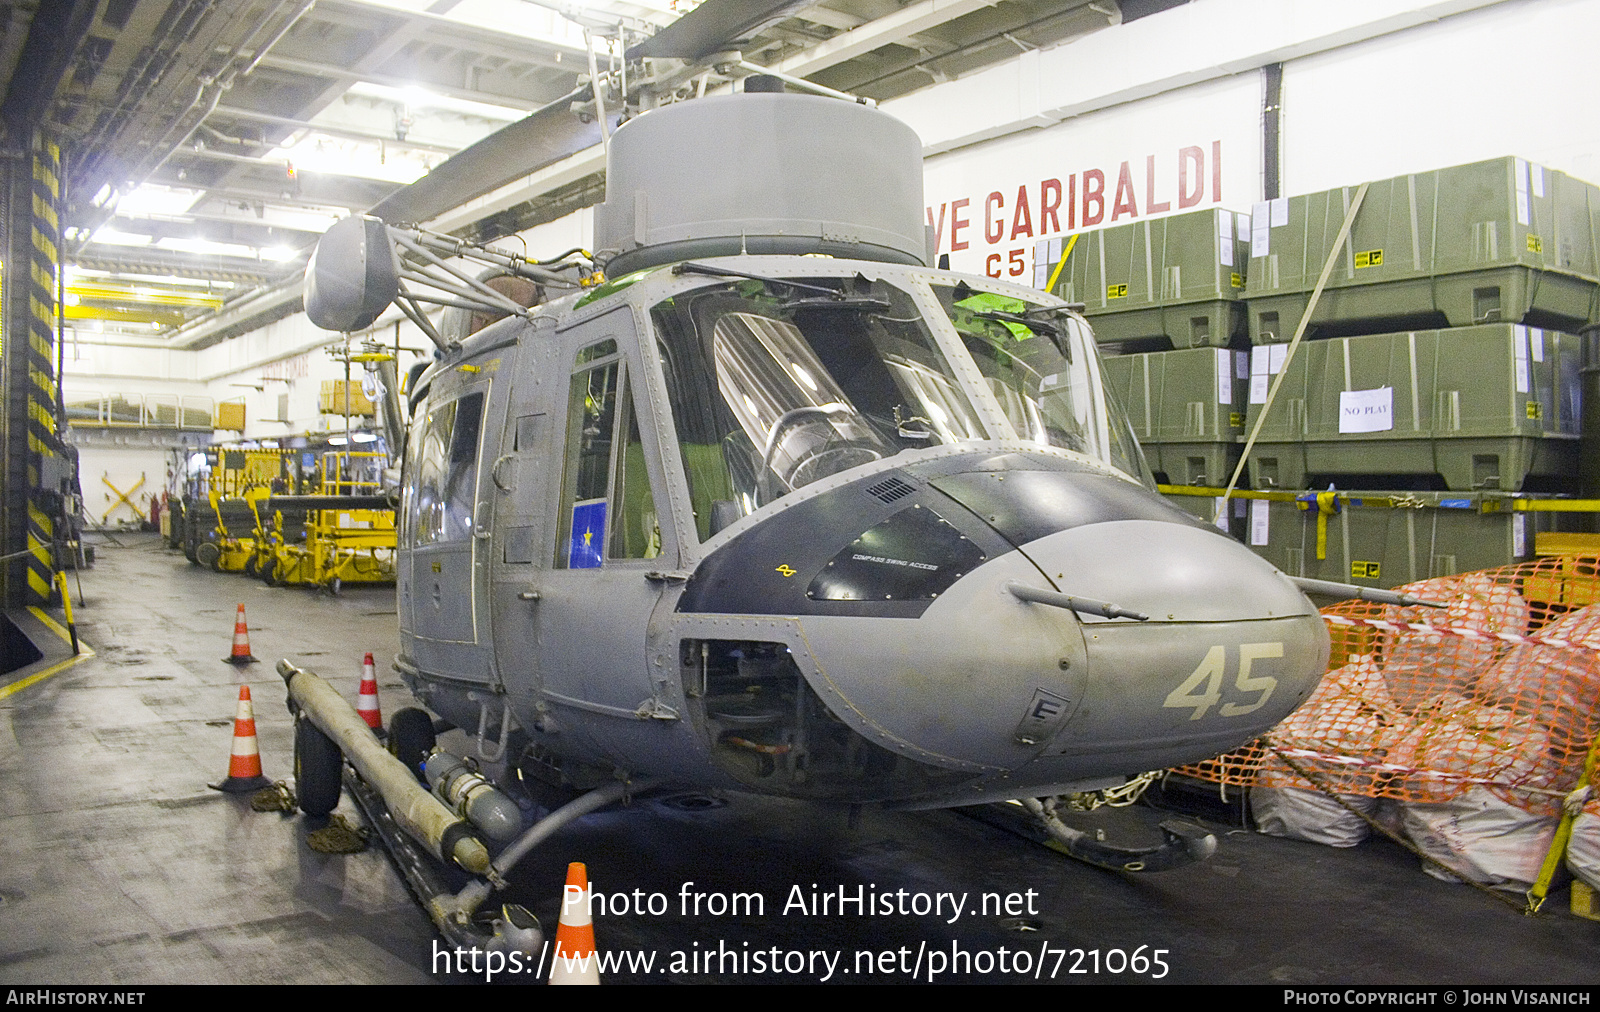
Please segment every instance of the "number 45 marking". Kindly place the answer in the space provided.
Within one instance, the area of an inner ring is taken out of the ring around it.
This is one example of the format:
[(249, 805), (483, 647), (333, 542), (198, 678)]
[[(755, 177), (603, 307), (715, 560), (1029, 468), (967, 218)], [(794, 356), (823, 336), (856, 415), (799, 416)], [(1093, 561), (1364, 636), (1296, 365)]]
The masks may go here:
[[(1222, 645), (1212, 647), (1192, 674), (1166, 697), (1163, 708), (1194, 708), (1189, 720), (1199, 720), (1221, 700), (1221, 688), (1226, 668), (1226, 652)], [(1276, 679), (1269, 676), (1250, 676), (1252, 664), (1256, 660), (1283, 657), (1283, 642), (1241, 644), (1239, 648), (1240, 663), (1234, 686), (1241, 693), (1260, 692), (1259, 698), (1247, 705), (1231, 703), (1220, 706), (1219, 715), (1230, 717), (1245, 715), (1261, 708), (1268, 700), (1277, 685)]]

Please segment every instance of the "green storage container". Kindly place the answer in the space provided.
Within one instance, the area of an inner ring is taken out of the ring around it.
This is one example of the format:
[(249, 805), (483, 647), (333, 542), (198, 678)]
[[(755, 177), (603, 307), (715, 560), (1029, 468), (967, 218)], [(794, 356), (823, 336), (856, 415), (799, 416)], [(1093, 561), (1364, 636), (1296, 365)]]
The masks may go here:
[(1239, 456), (1247, 380), (1248, 353), (1224, 348), (1194, 348), (1106, 357), (1102, 360), (1107, 381), (1129, 416), (1151, 469), (1171, 483), (1185, 485), (1225, 485)]
[(1161, 493), (1168, 502), (1241, 540), (1245, 539), (1248, 504), (1247, 500), (1235, 498), (1224, 512), (1224, 519), (1218, 523), (1218, 513), (1222, 508), (1222, 497), (1198, 493), (1193, 490), (1173, 491), (1184, 486), (1164, 486)]
[(1516, 496), (1501, 492), (1455, 493), (1395, 493), (1354, 491), (1340, 494), (1340, 511), (1326, 517), (1323, 557), (1318, 557), (1319, 510), (1315, 502), (1249, 500), (1245, 541), (1253, 550), (1289, 575), (1383, 588), (1390, 588), (1424, 579), (1512, 564), (1532, 557), (1536, 533), (1579, 522), (1579, 514), (1515, 511)]
[[(1458, 327), (1487, 322), (1510, 322), (1575, 330), (1600, 318), (1596, 235), (1600, 233), (1600, 203), (1594, 186), (1519, 158), (1508, 157), (1372, 182), (1307, 330), (1317, 336), (1378, 333), (1414, 327)], [(1357, 188), (1352, 186), (1258, 204), (1253, 211), (1247, 290), (1250, 339), (1257, 344), (1291, 340)]]
[(1248, 215), (1214, 208), (1079, 233), (1059, 277), (1055, 274), (1070, 236), (1042, 240), (1035, 246), (1035, 284), (1042, 289), (1056, 275), (1053, 295), (1084, 305), (1100, 344), (1131, 352), (1242, 344), (1246, 335), (1243, 309)]
[[(1580, 409), (1580, 341), (1572, 335), (1509, 324), (1302, 342), (1250, 455), (1249, 478), (1257, 488), (1302, 488), (1331, 481), (1368, 487), (1428, 488), (1431, 480), (1457, 492), (1478, 489), (1520, 490), (1531, 476), (1550, 482), (1544, 488), (1576, 491)], [(1284, 350), (1282, 346), (1252, 348), (1247, 433), (1254, 425)]]

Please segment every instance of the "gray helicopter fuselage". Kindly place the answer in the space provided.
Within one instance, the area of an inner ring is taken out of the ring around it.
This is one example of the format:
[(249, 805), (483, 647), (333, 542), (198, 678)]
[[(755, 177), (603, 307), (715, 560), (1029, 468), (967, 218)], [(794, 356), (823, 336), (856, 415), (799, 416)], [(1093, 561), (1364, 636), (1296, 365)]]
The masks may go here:
[[(1264, 733), (1310, 694), (1328, 663), (1328, 636), (1316, 609), (1280, 572), (1225, 535), (1163, 502), (1102, 382), (1087, 325), (1075, 317), (1052, 337), (981, 309), (990, 304), (1060, 305), (1035, 291), (923, 267), (797, 255), (702, 259), (703, 274), (658, 267), (489, 326), (441, 357), (415, 385), (399, 547), (400, 670), (421, 702), (478, 737), (483, 753), (529, 775), (583, 787), (624, 771), (694, 788), (760, 791), (838, 803), (931, 807), (1090, 789), (1218, 754)], [(886, 376), (908, 391), (888, 422), (850, 417), (879, 361), (846, 369), (831, 348), (803, 347), (795, 335), (863, 330), (864, 323), (899, 334)], [(1007, 328), (1033, 353), (1053, 339), (1071, 370), (1036, 379), (1032, 402), (976, 362), (951, 313)], [(1050, 396), (1078, 405), (1086, 450), (1063, 444), (1038, 411)], [(1094, 614), (1019, 597), (1016, 586), (1113, 603), (1148, 620)], [(792, 290), (713, 271), (836, 284), (841, 295), (812, 306)], [(850, 295), (885, 301), (851, 309)]]

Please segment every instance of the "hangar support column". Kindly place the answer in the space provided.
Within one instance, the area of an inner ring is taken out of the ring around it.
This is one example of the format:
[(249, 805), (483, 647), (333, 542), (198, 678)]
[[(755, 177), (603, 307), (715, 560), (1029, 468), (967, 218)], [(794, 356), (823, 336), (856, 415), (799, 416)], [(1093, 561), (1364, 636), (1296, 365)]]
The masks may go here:
[(8, 557), (0, 571), (0, 595), (6, 608), (48, 602), (53, 596), (54, 544), (62, 521), (62, 481), (70, 474), (58, 428), (58, 380), (55, 369), (57, 280), (60, 262), (61, 164), (59, 145), (50, 136), (35, 132), (27, 150), (1, 162), (0, 248), (4, 251), (4, 283), (0, 290), (0, 383), (4, 397), (4, 475), (0, 530), (0, 553)]

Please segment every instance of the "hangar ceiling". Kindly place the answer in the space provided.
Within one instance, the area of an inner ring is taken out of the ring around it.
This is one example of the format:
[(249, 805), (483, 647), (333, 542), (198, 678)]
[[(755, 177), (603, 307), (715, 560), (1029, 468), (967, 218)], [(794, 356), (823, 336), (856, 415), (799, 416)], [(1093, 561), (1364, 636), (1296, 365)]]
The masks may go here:
[[(29, 0), (4, 4), (0, 62), (6, 149), (22, 148), (32, 125), (41, 124), (63, 147), (67, 212), (62, 222), (66, 315), (78, 331), (103, 332), (107, 341), (178, 348), (203, 347), (299, 310), (298, 278), (315, 239), (334, 219), (375, 208), (479, 239), (505, 235), (558, 217), (603, 198), (603, 165), (591, 152), (599, 137), (589, 80), (591, 51), (615, 113), (621, 97), (650, 91), (668, 100), (701, 94), (764, 68), (879, 102), (1175, 5), (1185, 0), (502, 0)], [(566, 158), (569, 171), (503, 184), (588, 147), (589, 158)], [(559, 121), (570, 135), (551, 140), (545, 121)]]

